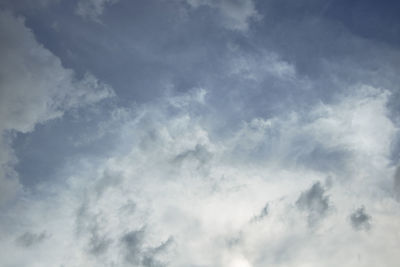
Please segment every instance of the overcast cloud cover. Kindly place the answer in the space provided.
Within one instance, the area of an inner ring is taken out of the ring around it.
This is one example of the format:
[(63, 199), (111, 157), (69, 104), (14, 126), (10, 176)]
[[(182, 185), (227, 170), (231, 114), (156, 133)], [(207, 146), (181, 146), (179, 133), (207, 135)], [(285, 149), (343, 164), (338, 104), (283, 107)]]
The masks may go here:
[(0, 265), (7, 267), (60, 267), (101, 266), (178, 267), (240, 267), (399, 266), (400, 226), (400, 4), (395, 1), (379, 1), (253, 0), (53, 0), (19, 1), (3, 0), (0, 5)]

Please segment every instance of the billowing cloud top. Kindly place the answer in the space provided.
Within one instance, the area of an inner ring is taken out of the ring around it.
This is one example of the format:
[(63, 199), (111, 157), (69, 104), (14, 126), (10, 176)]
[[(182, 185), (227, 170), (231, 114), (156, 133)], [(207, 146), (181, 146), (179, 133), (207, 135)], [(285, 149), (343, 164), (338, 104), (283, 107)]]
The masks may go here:
[(381, 5), (375, 1), (332, 1), (328, 3), (315, 1), (195, 0), (104, 0), (6, 1), (0, 5), (0, 266), (73, 266), (211, 267), (312, 266), (398, 266), (400, 239), (400, 134), (400, 64), (398, 3)]

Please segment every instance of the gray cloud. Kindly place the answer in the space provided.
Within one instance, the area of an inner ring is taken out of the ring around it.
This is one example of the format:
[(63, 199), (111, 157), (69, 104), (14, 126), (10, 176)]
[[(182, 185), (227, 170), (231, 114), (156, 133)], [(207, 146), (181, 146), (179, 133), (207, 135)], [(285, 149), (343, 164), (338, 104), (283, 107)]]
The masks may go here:
[(371, 226), (371, 216), (366, 213), (364, 205), (356, 210), (350, 215), (350, 219), (352, 227), (357, 230), (369, 230)]
[[(297, 163), (306, 165), (308, 167), (313, 168), (320, 171), (337, 173), (340, 174), (344, 174), (347, 170), (348, 166), (349, 158), (351, 158), (351, 152), (346, 150), (342, 148), (333, 148), (325, 147), (320, 144), (313, 144), (309, 151), (302, 151), (298, 154), (293, 155)], [(299, 147), (304, 146), (304, 140), (299, 140), (298, 145)]]
[(164, 252), (170, 246), (174, 239), (170, 238), (156, 247), (145, 247), (145, 228), (142, 228), (138, 230), (131, 231), (123, 235), (120, 240), (123, 247), (125, 251), (125, 258), (127, 262), (135, 266), (152, 267), (157, 267), (166, 266), (166, 264), (158, 260), (157, 257), (158, 254)]
[(132, 200), (128, 199), (124, 205), (120, 207), (120, 212), (123, 214), (129, 214), (133, 213), (136, 209), (137, 208), (135, 203)]
[[(101, 214), (94, 214), (90, 209), (91, 205), (88, 199), (86, 197), (76, 212), (75, 225), (75, 233), (77, 239), (82, 239), (86, 240), (86, 249), (90, 254), (95, 256), (99, 256), (107, 252), (108, 248), (112, 244), (113, 240), (104, 233), (101, 228), (101, 224), (102, 218)], [(98, 199), (98, 192), (95, 191)]]
[(93, 222), (93, 220), (88, 220), (89, 216), (90, 218), (89, 209), (89, 204), (87, 199), (85, 199), (76, 211), (75, 224), (75, 232), (78, 236), (82, 234), (81, 233), (85, 232), (87, 227), (87, 222)]
[(132, 264), (137, 265), (141, 264), (142, 259), (144, 235), (145, 235), (144, 229), (139, 229), (141, 230), (137, 230), (126, 233), (121, 239), (121, 242), (126, 251), (125, 253), (125, 257), (128, 262)]
[(194, 149), (188, 150), (181, 153), (176, 156), (173, 160), (173, 162), (182, 164), (185, 160), (194, 160), (198, 162), (198, 166), (199, 168), (204, 167), (204, 166), (207, 162), (211, 160), (212, 156), (212, 152), (211, 154), (204, 145), (198, 144), (197, 144)]
[(252, 221), (259, 221), (266, 217), (267, 215), (268, 217), (269, 211), (269, 205), (267, 202), (259, 214), (253, 217)]
[(330, 204), (329, 197), (325, 195), (325, 190), (322, 186), (320, 182), (315, 182), (311, 187), (311, 188), (305, 191), (301, 194), (295, 204), (300, 208), (298, 209), (308, 212), (308, 221), (310, 225), (314, 225), (316, 223), (321, 219), (326, 216), (330, 208)]
[(39, 244), (49, 237), (49, 236), (46, 232), (36, 233), (29, 232), (25, 232), (25, 233), (21, 235), (15, 240), (17, 244), (23, 247), (28, 248)]
[(99, 233), (99, 228), (95, 226), (91, 228), (90, 233), (90, 237), (88, 247), (89, 253), (90, 253), (97, 256), (105, 253), (112, 242), (112, 239), (109, 238), (105, 235), (101, 235), (101, 233)]
[(395, 196), (399, 202), (400, 200), (400, 165), (399, 168), (398, 166), (394, 175), (394, 192)]
[(121, 182), (121, 174), (109, 171), (105, 171), (100, 179), (97, 180), (95, 185), (94, 188), (99, 198), (108, 188), (118, 186)]

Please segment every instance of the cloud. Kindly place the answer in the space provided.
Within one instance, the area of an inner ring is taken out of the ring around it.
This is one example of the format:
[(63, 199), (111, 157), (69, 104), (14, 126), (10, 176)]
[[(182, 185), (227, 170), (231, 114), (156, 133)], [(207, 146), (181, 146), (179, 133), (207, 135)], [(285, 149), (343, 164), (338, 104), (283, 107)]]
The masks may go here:
[(260, 15), (256, 10), (254, 2), (251, 0), (240, 1), (234, 0), (219, 0), (215, 1), (205, 0), (185, 0), (192, 8), (198, 8), (202, 6), (207, 6), (216, 9), (219, 13), (221, 17), (222, 25), (228, 29), (232, 30), (243, 31), (247, 31), (249, 27), (251, 20), (256, 20), (260, 19)]
[(365, 229), (363, 230), (369, 230), (371, 226), (370, 224), (371, 218), (372, 217), (365, 212), (365, 207), (360, 207), (350, 215), (350, 220), (352, 225), (354, 229), (359, 230)]
[(100, 218), (98, 214), (94, 214), (90, 211), (88, 202), (83, 202), (79, 208), (77, 209), (75, 221), (75, 236), (78, 238), (86, 238), (87, 240), (85, 247), (89, 254), (96, 256), (99, 256), (107, 252), (108, 248), (112, 244), (113, 240), (107, 236), (107, 235), (101, 227)]
[(36, 233), (26, 232), (20, 236), (15, 240), (17, 244), (23, 247), (28, 248), (35, 245), (39, 244), (45, 240), (49, 236), (45, 233), (47, 232)]
[(4, 59), (0, 67), (0, 72), (3, 78), (1, 82), (1, 107), (0, 118), (2, 122), (1, 130), (15, 130), (21, 132), (27, 132), (32, 131), (35, 125), (61, 116), (66, 110), (94, 103), (113, 95), (112, 88), (100, 82), (92, 74), (87, 74), (81, 79), (77, 79), (73, 71), (63, 67), (59, 59), (37, 42), (31, 30), (25, 27), (23, 18), (19, 17), (15, 18), (12, 14), (4, 11), (0, 14), (1, 24), (0, 33), (3, 40), (0, 51)]
[(204, 145), (197, 144), (194, 149), (190, 149), (179, 154), (172, 161), (182, 166), (184, 164), (189, 164), (194, 161), (198, 166), (198, 168), (206, 168), (206, 164), (210, 161), (212, 157), (212, 153), (209, 152), (206, 147), (202, 146)]
[(137, 265), (141, 264), (142, 251), (142, 247), (144, 236), (144, 229), (133, 231), (127, 233), (121, 238), (121, 242), (124, 246), (126, 250), (126, 256), (125, 256), (127, 261), (132, 264)]
[(397, 167), (397, 168), (394, 175), (394, 193), (396, 198), (400, 201), (400, 167)]
[[(10, 220), (23, 218), (35, 232), (43, 228), (52, 238), (31, 249), (35, 256), (20, 257), (21, 250), (11, 247), (5, 242), (0, 242), (5, 263), (24, 265), (35, 257), (43, 259), (42, 266), (66, 265), (109, 266), (113, 264), (121, 266), (229, 266), (233, 265), (262, 266), (298, 266), (298, 262), (304, 262), (311, 266), (337, 266), (345, 261), (352, 263), (355, 255), (360, 252), (368, 263), (372, 256), (365, 252), (384, 246), (386, 250), (379, 253), (395, 261), (398, 253), (384, 245), (395, 241), (395, 237), (387, 234), (387, 229), (396, 230), (398, 225), (393, 223), (395, 204), (380, 186), (376, 174), (391, 174), (383, 158), (388, 148), (385, 142), (378, 142), (382, 136), (390, 137), (393, 130), (386, 118), (384, 92), (377, 90), (373, 94), (359, 93), (339, 97), (336, 103), (316, 106), (306, 113), (278, 115), (270, 119), (256, 118), (246, 122), (226, 136), (216, 135), (204, 114), (193, 111), (208, 106), (209, 97), (200, 101), (195, 92), (177, 96), (186, 104), (171, 96), (146, 104), (115, 110), (110, 122), (103, 125), (104, 132), (111, 126), (116, 135), (111, 136), (116, 145), (109, 157), (76, 159), (70, 167), (66, 188), (47, 188), (50, 199), (32, 199), (29, 205), (23, 205), (8, 215)], [(355, 165), (344, 170), (347, 179), (326, 169), (316, 169), (296, 161), (298, 155), (308, 154), (315, 145), (350, 149), (351, 153), (347, 156)], [(376, 215), (373, 234), (378, 242), (366, 244), (348, 225), (349, 203), (355, 203), (363, 201)], [(358, 121), (354, 126), (353, 117), (373, 117), (381, 127), (380, 136), (368, 131), (368, 126)], [(15, 229), (5, 228), (7, 238), (14, 240), (22, 233), (28, 231), (27, 226), (17, 225)], [(324, 186), (320, 181), (332, 175), (329, 197)], [(374, 151), (375, 164), (367, 164), (370, 151)], [(43, 250), (55, 256), (45, 258)], [(337, 250), (337, 243), (347, 249)], [(306, 141), (298, 145), (299, 136)], [(74, 256), (65, 258), (65, 251)], [(353, 136), (362, 136), (364, 140), (359, 140)], [(262, 218), (255, 223), (248, 223), (255, 219)], [(376, 145), (362, 146), (363, 142)], [(335, 212), (329, 212), (334, 203)], [(318, 227), (309, 227), (318, 222)], [(344, 129), (336, 125), (347, 125)], [(376, 195), (370, 193), (372, 187)], [(45, 213), (49, 219), (43, 219)]]
[(1, 134), (0, 143), (1, 150), (0, 155), (1, 166), (0, 171), (0, 181), (3, 194), (2, 194), (0, 205), (12, 198), (20, 188), (17, 179), (17, 174), (12, 170), (17, 160), (10, 145), (15, 132), (25, 133), (33, 131), (37, 124), (42, 124), (50, 120), (62, 117), (65, 112), (72, 109), (76, 109), (96, 103), (106, 98), (113, 96), (113, 91), (109, 86), (102, 83), (89, 73), (79, 80), (72, 70), (64, 68), (58, 58), (37, 42), (31, 30), (24, 25), (24, 19), (20, 17), (14, 17), (11, 12), (0, 11), (0, 38), (3, 40), (0, 45), (0, 55), (3, 60), (0, 64), (0, 74), (2, 78), (0, 82), (0, 130)]
[[(342, 92), (332, 92), (332, 99), (316, 99), (313, 91), (319, 84), (311, 77), (302, 76), (296, 65), (271, 52), (252, 53), (242, 52), (242, 47), (231, 47), (222, 72), (209, 75), (209, 81), (185, 93), (176, 91), (148, 102), (122, 106), (113, 105), (103, 112), (111, 115), (102, 119), (88, 139), (97, 138), (109, 143), (108, 153), (84, 154), (65, 159), (61, 185), (51, 181), (41, 184), (39, 194), (25, 193), (4, 209), (0, 218), (0, 260), (4, 266), (221, 266), (358, 266), (371, 267), (383, 262), (388, 266), (398, 266), (397, 238), (399, 209), (392, 193), (393, 173), (389, 158), (393, 139), (398, 130), (387, 115), (390, 91), (367, 83), (341, 82)], [(7, 175), (17, 175), (12, 165), (17, 158), (12, 158), (12, 132), (30, 133), (38, 125), (63, 116), (67, 111), (83, 108), (111, 95), (106, 86), (90, 75), (80, 79), (61, 65), (50, 52), (33, 41), (31, 45), (46, 55), (50, 63), (39, 60), (32, 64), (36, 78), (30, 80), (39, 95), (37, 99), (24, 89), (19, 95), (29, 97), (18, 109), (22, 115), (6, 114), (8, 135), (4, 140), (4, 162), (8, 163)], [(374, 230), (364, 235), (350, 227), (349, 220), (363, 229), (370, 221), (365, 210), (352, 210), (350, 202), (359, 207), (362, 202), (374, 216)], [(228, 1), (193, 3), (193, 8), (210, 8), (221, 15), (223, 20), (230, 21), (221, 9)], [(20, 240), (39, 240), (42, 232), (52, 236), (26, 248)], [(33, 39), (33, 34), (20, 22), (24, 34)], [(21, 80), (28, 79), (30, 71), (20, 71)], [(38, 80), (44, 80), (52, 86), (37, 86)], [(91, 142), (74, 136), (76, 144)], [(11, 40), (10, 35), (20, 32), (14, 30), (4, 36)], [(18, 96), (7, 101), (16, 105)], [(22, 56), (27, 48), (14, 53)], [(29, 42), (25, 41), (9, 47), (15, 47)], [(329, 185), (318, 181), (330, 180)], [(229, 28), (238, 27), (236, 21)], [(62, 82), (53, 81), (62, 76)], [(52, 91), (50, 87), (63, 88)], [(242, 31), (248, 26), (236, 28)]]
[(107, 170), (97, 182), (96, 180), (95, 190), (99, 197), (101, 197), (101, 196), (108, 188), (116, 186), (121, 182), (121, 178), (119, 173), (115, 173), (108, 171)]
[(129, 233), (124, 234), (120, 241), (125, 249), (125, 257), (126, 261), (133, 265), (137, 266), (152, 267), (156, 267), (167, 266), (161, 262), (156, 259), (157, 254), (161, 253), (168, 248), (172, 241), (172, 239), (170, 238), (156, 247), (144, 247), (145, 232), (145, 228), (141, 228), (143, 229), (127, 232)]
[(263, 219), (264, 217), (268, 216), (269, 212), (269, 204), (267, 203), (262, 209), (260, 213), (257, 215), (253, 217), (252, 221), (259, 221)]
[(103, 236), (99, 234), (98, 229), (95, 227), (91, 229), (90, 233), (91, 235), (88, 247), (89, 249), (89, 253), (90, 253), (94, 255), (100, 255), (106, 252), (108, 248), (112, 242), (112, 240), (103, 235)]
[(120, 0), (79, 0), (75, 11), (78, 15), (91, 20), (99, 22), (100, 21), (99, 17), (103, 14), (104, 10), (107, 6), (110, 6), (117, 3)]
[(296, 204), (300, 209), (308, 212), (308, 221), (310, 225), (313, 225), (321, 219), (326, 216), (329, 210), (330, 206), (329, 197), (325, 195), (325, 189), (322, 187), (320, 182), (316, 182), (311, 186), (312, 187), (301, 194), (296, 202)]

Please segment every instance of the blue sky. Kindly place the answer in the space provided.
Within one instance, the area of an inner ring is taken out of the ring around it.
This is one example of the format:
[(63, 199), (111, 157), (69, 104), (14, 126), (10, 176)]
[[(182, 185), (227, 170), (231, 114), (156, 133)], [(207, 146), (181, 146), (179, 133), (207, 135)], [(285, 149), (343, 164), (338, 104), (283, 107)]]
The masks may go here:
[(0, 3), (0, 197), (0, 266), (191, 266), (195, 267), (322, 266), (395, 266), (399, 263), (400, 138), (400, 48), (400, 5), (395, 1), (378, 1), (254, 0), (56, 0), (16, 1), (6, 0)]

